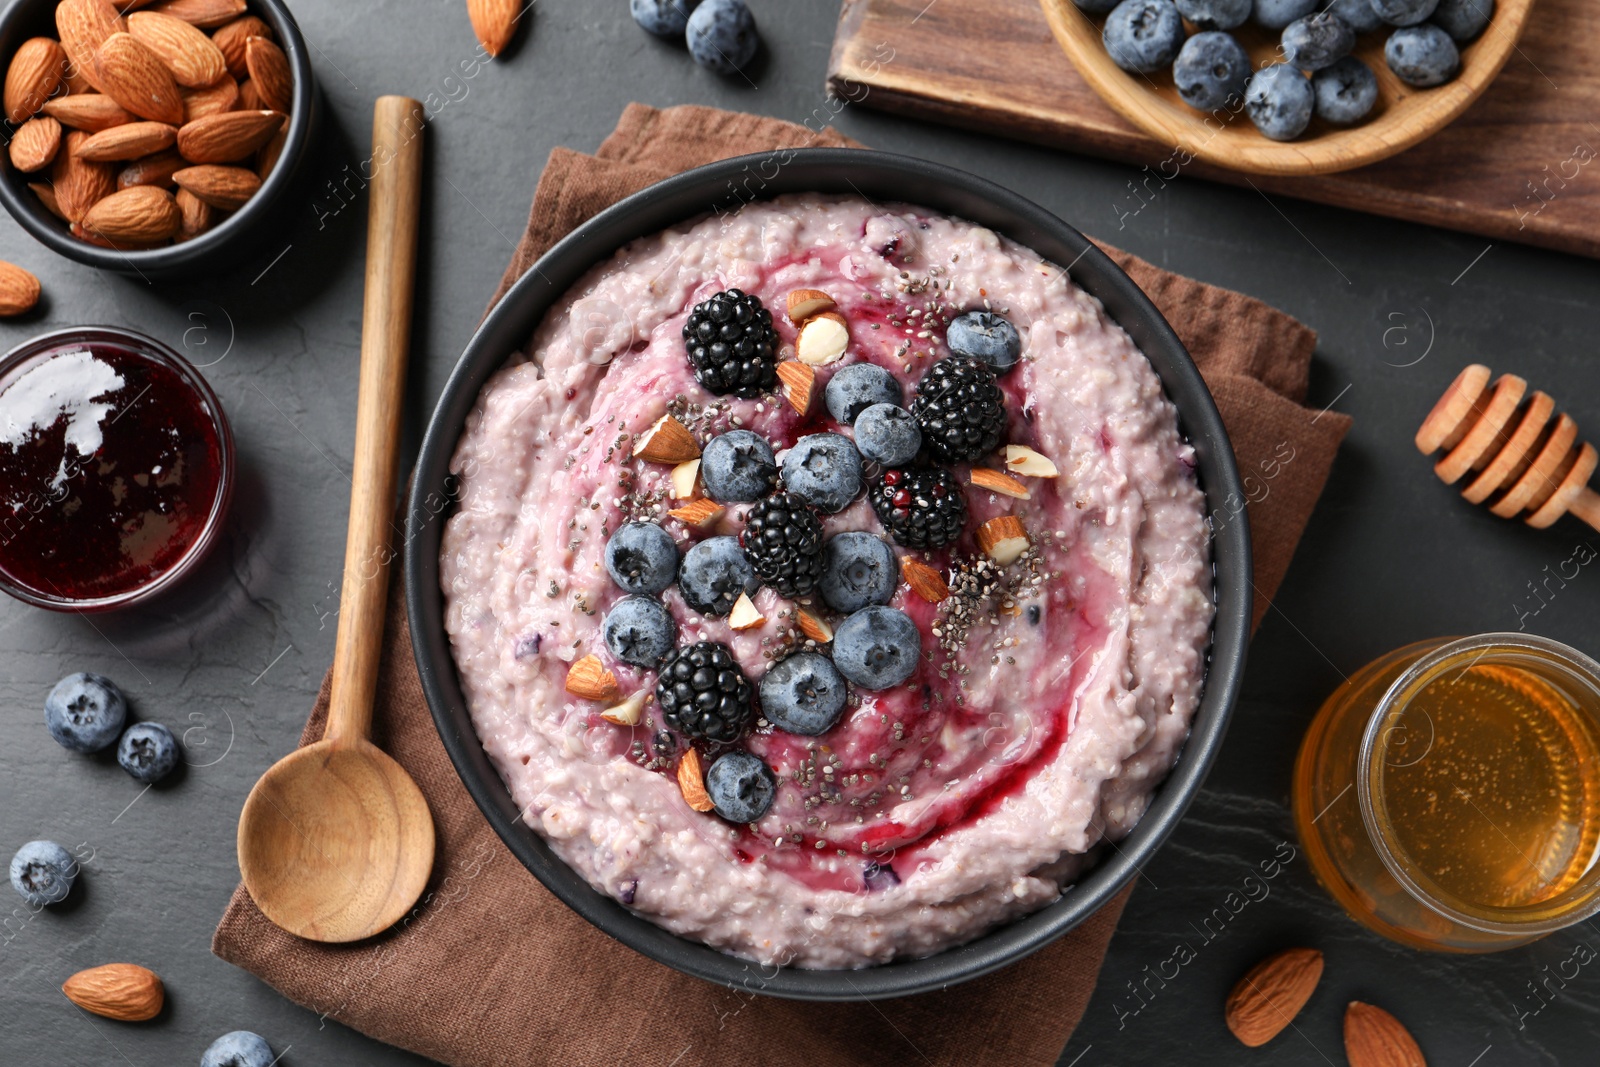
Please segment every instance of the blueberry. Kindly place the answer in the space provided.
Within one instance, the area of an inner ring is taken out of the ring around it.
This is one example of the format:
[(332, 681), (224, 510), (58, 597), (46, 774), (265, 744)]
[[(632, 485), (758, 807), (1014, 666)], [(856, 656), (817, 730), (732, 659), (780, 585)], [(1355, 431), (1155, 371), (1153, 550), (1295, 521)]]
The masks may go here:
[(1203, 111), (1211, 111), (1222, 107), (1232, 100), (1242, 96), (1251, 74), (1251, 58), (1232, 35), (1219, 31), (1206, 31), (1195, 35), (1186, 41), (1173, 65), (1173, 76), (1180, 97), (1190, 106)]
[(128, 727), (121, 736), (117, 751), (118, 762), (126, 772), (140, 782), (153, 783), (165, 777), (175, 769), (180, 753), (178, 741), (169, 728), (159, 723), (141, 722)]
[(768, 442), (749, 430), (733, 430), (711, 439), (703, 449), (700, 472), (708, 494), (718, 502), (753, 502), (771, 491), (778, 471)]
[(1288, 63), (1309, 73), (1325, 68), (1349, 53), (1355, 44), (1355, 31), (1340, 18), (1327, 12), (1320, 12), (1291, 23), (1283, 32), (1281, 38), (1282, 53)]
[(1335, 125), (1349, 125), (1359, 121), (1368, 114), (1376, 101), (1378, 88), (1375, 74), (1366, 64), (1354, 57), (1347, 56), (1315, 74), (1312, 79), (1315, 101), (1315, 111), (1318, 116)]
[(879, 537), (860, 531), (838, 533), (825, 543), (823, 551), (823, 570), (819, 588), (824, 602), (836, 611), (847, 614), (871, 604), (886, 604), (892, 599), (899, 581), (898, 562), (890, 546)]
[(811, 736), (823, 734), (837, 722), (846, 703), (847, 685), (836, 666), (826, 656), (813, 652), (799, 652), (785, 659), (769, 670), (760, 683), (760, 702), (763, 716), (775, 726), (792, 734)]
[(789, 493), (825, 513), (835, 513), (847, 506), (862, 490), (861, 458), (855, 446), (848, 438), (831, 432), (804, 436), (786, 453), (782, 466), (782, 481)]
[(647, 669), (654, 669), (673, 647), (676, 639), (676, 625), (669, 612), (659, 601), (643, 596), (628, 596), (615, 603), (607, 613), (602, 629), (604, 641), (611, 653), (624, 662)]
[(851, 614), (834, 632), (833, 659), (837, 669), (850, 681), (868, 690), (886, 689), (902, 683), (916, 670), (921, 654), (920, 632), (907, 614), (892, 608), (872, 605)]
[(68, 896), (76, 877), (78, 869), (74, 858), (59, 844), (46, 840), (36, 840), (24, 844), (13, 856), (9, 868), (10, 880), (13, 887), (31, 907), (41, 907), (60, 902)]
[(201, 1056), (200, 1067), (272, 1067), (274, 1056), (265, 1039), (253, 1032), (240, 1030), (225, 1034), (212, 1043)]
[(1314, 96), (1310, 81), (1297, 68), (1284, 64), (1274, 64), (1258, 71), (1250, 80), (1245, 95), (1246, 112), (1262, 134), (1275, 140), (1286, 141), (1299, 136), (1309, 124), (1313, 112)]
[(1254, 0), (1253, 18), (1256, 23), (1268, 29), (1280, 31), (1296, 20), (1312, 13), (1318, 7), (1318, 0)]
[(833, 375), (826, 386), (824, 397), (830, 415), (837, 421), (846, 425), (853, 424), (862, 411), (873, 404), (884, 403), (900, 406), (903, 400), (902, 387), (896, 378), (886, 369), (870, 363), (856, 363), (842, 368)]
[(657, 594), (673, 582), (678, 568), (678, 549), (671, 535), (655, 523), (631, 522), (623, 525), (610, 537), (605, 549), (605, 564), (612, 581), (626, 592), (640, 594)]
[(630, 0), (630, 8), (633, 19), (640, 27), (657, 36), (680, 39), (684, 37), (690, 13), (700, 0)]
[(989, 363), (999, 375), (1013, 368), (1020, 359), (1021, 347), (1020, 335), (1012, 323), (1003, 317), (988, 311), (971, 311), (952, 320), (946, 330), (946, 344), (953, 354), (977, 358)]
[(120, 734), (126, 719), (126, 699), (116, 684), (106, 677), (80, 671), (64, 677), (52, 689), (45, 699), (45, 720), (51, 735), (62, 746), (81, 753), (98, 752), (112, 745)]
[(777, 788), (777, 778), (762, 759), (746, 751), (731, 751), (717, 758), (709, 767), (705, 776), (705, 787), (718, 815), (731, 822), (748, 824), (759, 821), (771, 807)]
[(1114, 9), (1121, 0), (1073, 0), (1079, 9), (1093, 14), (1105, 14)]
[(1360, 34), (1372, 32), (1380, 28), (1383, 24), (1381, 17), (1373, 10), (1370, 0), (1333, 0), (1325, 4), (1324, 10), (1336, 16), (1350, 26), (1355, 33)]
[(854, 427), (855, 444), (862, 456), (884, 466), (899, 466), (909, 463), (914, 459), (921, 447), (921, 432), (915, 417), (906, 410), (893, 404), (873, 404), (857, 417)]
[(705, 615), (724, 616), (730, 612), (740, 593), (754, 594), (759, 588), (759, 579), (735, 536), (717, 536), (698, 542), (685, 554), (679, 576), (679, 589), (687, 605)]
[(1432, 21), (1457, 42), (1469, 41), (1476, 37), (1485, 29), (1495, 10), (1495, 0), (1440, 0), (1432, 15)]
[(1175, 4), (1180, 13), (1201, 31), (1234, 29), (1247, 21), (1252, 11), (1253, 0), (1175, 0)]
[(1117, 65), (1130, 72), (1150, 73), (1168, 65), (1172, 62), (1184, 38), (1182, 19), (1171, 0), (1123, 0), (1106, 19), (1102, 33), (1104, 47)]
[(1433, 12), (1440, 0), (1368, 0), (1374, 11), (1383, 21), (1396, 26), (1412, 26), (1424, 22)]
[(730, 75), (738, 72), (754, 58), (760, 44), (754, 18), (743, 0), (703, 0), (689, 16), (686, 27), (688, 49), (697, 63), (717, 73)]
[(1453, 79), (1460, 69), (1460, 56), (1455, 43), (1444, 30), (1432, 25), (1403, 27), (1394, 31), (1385, 43), (1385, 59), (1392, 72), (1407, 84), (1421, 88), (1437, 86)]

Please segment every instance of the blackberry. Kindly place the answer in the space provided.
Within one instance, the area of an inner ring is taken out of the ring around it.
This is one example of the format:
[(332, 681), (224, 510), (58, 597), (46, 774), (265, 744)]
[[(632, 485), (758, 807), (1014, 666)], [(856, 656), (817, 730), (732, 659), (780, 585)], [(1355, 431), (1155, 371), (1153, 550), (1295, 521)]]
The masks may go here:
[(821, 520), (814, 510), (789, 493), (779, 491), (754, 504), (745, 514), (745, 527), (740, 536), (741, 546), (762, 582), (787, 599), (806, 595), (816, 587), (823, 570), (823, 532)]
[(972, 462), (995, 450), (1005, 435), (1007, 421), (1003, 395), (996, 382), (993, 368), (983, 360), (966, 356), (951, 356), (934, 363), (918, 384), (916, 397), (910, 409), (920, 428), (923, 443), (936, 461), (947, 463)]
[(674, 651), (661, 666), (656, 687), (656, 697), (665, 725), (690, 737), (720, 742), (733, 742), (743, 732), (752, 715), (752, 687), (725, 644), (703, 641)]
[(777, 387), (776, 367), (779, 338), (773, 327), (771, 315), (758, 298), (735, 288), (714, 295), (691, 310), (682, 331), (690, 364), (699, 383), (712, 393), (751, 399)]
[(966, 504), (954, 475), (946, 468), (928, 467), (908, 470), (894, 469), (885, 471), (869, 492), (868, 497), (881, 522), (896, 543), (909, 548), (936, 548), (955, 540), (960, 534), (967, 518)]

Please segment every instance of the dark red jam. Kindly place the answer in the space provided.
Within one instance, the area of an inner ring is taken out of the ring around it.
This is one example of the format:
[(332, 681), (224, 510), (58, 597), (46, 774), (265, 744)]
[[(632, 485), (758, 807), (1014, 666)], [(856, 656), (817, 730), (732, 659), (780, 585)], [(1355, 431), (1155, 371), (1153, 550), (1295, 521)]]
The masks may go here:
[(151, 584), (183, 560), (208, 526), (224, 475), (224, 457), (213, 403), (174, 367), (130, 347), (95, 339), (90, 342), (64, 341), (25, 358), (0, 375), (0, 571), (11, 584), (48, 601), (91, 601), (122, 597)]

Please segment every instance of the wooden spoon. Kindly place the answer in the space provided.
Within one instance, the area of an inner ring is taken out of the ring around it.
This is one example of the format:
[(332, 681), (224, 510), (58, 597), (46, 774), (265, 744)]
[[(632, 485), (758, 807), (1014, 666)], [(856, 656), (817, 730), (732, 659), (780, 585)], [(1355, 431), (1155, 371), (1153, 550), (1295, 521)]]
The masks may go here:
[(322, 739), (283, 758), (266, 772), (248, 796), (238, 826), (237, 851), (244, 884), (258, 907), (274, 923), (292, 933), (317, 941), (346, 942), (368, 937), (392, 925), (416, 902), (432, 872), (435, 829), (423, 794), (401, 766), (368, 740), (387, 600), (398, 441), (408, 349), (420, 190), (422, 104), (400, 96), (385, 96), (375, 103), (362, 347), (351, 502), (327, 726)]
[(1492, 513), (1508, 519), (1522, 514), (1527, 525), (1543, 529), (1568, 512), (1600, 531), (1600, 496), (1587, 485), (1600, 457), (1592, 445), (1577, 440), (1577, 425), (1566, 413), (1557, 413), (1552, 398), (1538, 390), (1529, 395), (1525, 380), (1506, 373), (1490, 384), (1491, 369), (1478, 363), (1465, 368), (1439, 399), (1417, 433), (1414, 443), (1426, 455), (1443, 449), (1434, 471), (1449, 485), (1471, 475), (1461, 494), (1472, 503), (1487, 503)]

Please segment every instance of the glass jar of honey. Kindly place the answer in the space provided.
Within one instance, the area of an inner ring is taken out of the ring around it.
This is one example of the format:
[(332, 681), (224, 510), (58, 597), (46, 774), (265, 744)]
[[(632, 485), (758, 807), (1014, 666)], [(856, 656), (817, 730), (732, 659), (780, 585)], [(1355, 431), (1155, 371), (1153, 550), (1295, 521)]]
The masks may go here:
[(1295, 823), (1309, 863), (1320, 882), (1355, 919), (1388, 938), (1416, 948), (1452, 952), (1490, 952), (1523, 944), (1600, 913), (1600, 663), (1552, 640), (1519, 633), (1492, 633), (1472, 637), (1426, 641), (1400, 648), (1358, 670), (1326, 700), (1313, 721), (1297, 757), (1292, 792)]

